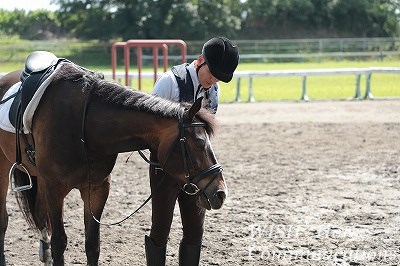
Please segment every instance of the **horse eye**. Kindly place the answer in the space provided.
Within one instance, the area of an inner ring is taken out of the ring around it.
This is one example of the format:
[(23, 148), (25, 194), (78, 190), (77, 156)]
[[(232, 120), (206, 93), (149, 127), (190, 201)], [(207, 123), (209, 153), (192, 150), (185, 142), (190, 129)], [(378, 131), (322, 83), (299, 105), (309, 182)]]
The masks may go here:
[(204, 130), (204, 132), (198, 132), (194, 138), (192, 139), (193, 141), (193, 147), (203, 150), (206, 147), (208, 138), (207, 134)]
[(204, 148), (206, 144), (206, 140), (202, 138), (197, 138), (195, 141), (195, 145), (200, 148)]

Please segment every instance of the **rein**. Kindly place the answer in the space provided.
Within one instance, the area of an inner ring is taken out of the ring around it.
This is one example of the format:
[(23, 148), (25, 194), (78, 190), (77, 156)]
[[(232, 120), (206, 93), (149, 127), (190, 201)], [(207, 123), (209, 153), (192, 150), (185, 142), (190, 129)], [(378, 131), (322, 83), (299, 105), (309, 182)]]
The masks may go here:
[(83, 145), (84, 149), (84, 153), (86, 164), (86, 169), (88, 181), (89, 188), (88, 192), (89, 202), (88, 206), (93, 219), (99, 224), (102, 225), (110, 226), (119, 225), (131, 217), (135, 214), (147, 204), (150, 200), (152, 196), (150, 193), (150, 195), (139, 207), (130, 214), (121, 220), (117, 222), (109, 223), (104, 223), (99, 220), (93, 213), (91, 206), (91, 181), (90, 176), (91, 178), (90, 169), (90, 165), (87, 153), (87, 151), (85, 139), (85, 128), (87, 112), (88, 107), (89, 103), (90, 93), (90, 89), (86, 98), (85, 98), (83, 115), (82, 128), (82, 136), (81, 141)]

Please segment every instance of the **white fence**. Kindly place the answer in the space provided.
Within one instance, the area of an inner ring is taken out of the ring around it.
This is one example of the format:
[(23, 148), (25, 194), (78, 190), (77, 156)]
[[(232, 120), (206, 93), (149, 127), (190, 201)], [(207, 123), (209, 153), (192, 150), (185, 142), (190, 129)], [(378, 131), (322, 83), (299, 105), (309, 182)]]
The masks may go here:
[[(239, 71), (234, 75), (237, 79), (236, 101), (242, 101), (241, 96), (240, 78), (249, 78), (249, 83), (248, 87), (249, 91), (248, 96), (249, 94), (248, 102), (254, 102), (255, 100), (253, 90), (253, 78), (262, 77), (271, 77), (294, 76), (298, 76), (302, 78), (302, 92), (300, 100), (305, 101), (309, 101), (309, 98), (307, 94), (307, 76), (318, 76), (341, 75), (355, 75), (355, 90), (354, 99), (373, 99), (371, 84), (371, 78), (373, 73), (400, 73), (400, 67), (371, 67), (369, 68), (350, 68), (328, 69), (315, 69), (293, 70), (281, 70), (259, 71)], [(366, 79), (366, 83), (365, 94), (361, 96), (360, 81), (362, 75), (365, 75)]]
[[(355, 88), (354, 99), (373, 99), (374, 97), (372, 93), (371, 82), (372, 73), (391, 73), (400, 74), (400, 67), (370, 67), (368, 68), (349, 68), (327, 69), (306, 69), (284, 70), (254, 71), (236, 71), (233, 77), (237, 79), (236, 91), (236, 95), (235, 99), (237, 102), (241, 102), (241, 89), (240, 82), (242, 78), (248, 78), (249, 82), (248, 87), (248, 102), (253, 102), (255, 101), (253, 89), (253, 79), (261, 77), (274, 77), (297, 76), (302, 78), (302, 91), (300, 100), (304, 101), (308, 101), (310, 100), (307, 94), (307, 76), (320, 76), (343, 75), (355, 75)], [(365, 94), (361, 95), (360, 81), (362, 75), (365, 75), (366, 81)], [(116, 78), (122, 85), (122, 82), (125, 78), (125, 72), (116, 72)], [(142, 78), (154, 78), (154, 73), (150, 72), (142, 72)], [(103, 72), (106, 79), (112, 79), (112, 72)], [(136, 72), (129, 74), (130, 79), (137, 79), (138, 75)], [(0, 77), (4, 75), (6, 73), (0, 73)]]

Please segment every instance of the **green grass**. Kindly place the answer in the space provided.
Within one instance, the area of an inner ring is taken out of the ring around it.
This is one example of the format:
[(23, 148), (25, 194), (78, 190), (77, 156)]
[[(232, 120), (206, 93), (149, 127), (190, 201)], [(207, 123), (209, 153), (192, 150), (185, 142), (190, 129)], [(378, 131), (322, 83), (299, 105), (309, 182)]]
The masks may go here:
[[(82, 42), (74, 40), (38, 41), (30, 42), (11, 37), (0, 39), (0, 72), (7, 72), (22, 68), (26, 57), (33, 50), (48, 50), (60, 57), (65, 57), (87, 68), (98, 71), (111, 72), (111, 65), (109, 44), (93, 42)], [(375, 60), (335, 60), (315, 62), (283, 63), (240, 63), (237, 70), (278, 70), (301, 69), (342, 68), (365, 67), (396, 67), (400, 66), (400, 58), (385, 58), (385, 61)], [(294, 100), (299, 100), (302, 92), (302, 77), (261, 77), (253, 79), (253, 88), (255, 101)], [(313, 76), (307, 77), (307, 93), (310, 99), (314, 100), (333, 99), (345, 99), (352, 98), (355, 94), (355, 75), (333, 75), (331, 76)], [(372, 92), (375, 97), (400, 97), (400, 74), (382, 74), (372, 74), (371, 84)], [(237, 80), (233, 79), (229, 84), (221, 83), (221, 102), (231, 102), (236, 99), (237, 89)], [(249, 78), (241, 78), (240, 84), (242, 101), (247, 101), (249, 97), (248, 91), (249, 85)], [(153, 78), (142, 80), (143, 91), (150, 92), (153, 86)], [(365, 94), (365, 76), (361, 78), (361, 94)], [(123, 71), (123, 63), (119, 58), (118, 71)], [(143, 71), (153, 71), (151, 66), (147, 65)], [(138, 88), (136, 79), (132, 83), (132, 88)], [(136, 66), (132, 65), (131, 73), (136, 71)], [(134, 65), (136, 60), (131, 60)], [(159, 69), (159, 74), (164, 70)], [(118, 51), (121, 57), (122, 51)]]

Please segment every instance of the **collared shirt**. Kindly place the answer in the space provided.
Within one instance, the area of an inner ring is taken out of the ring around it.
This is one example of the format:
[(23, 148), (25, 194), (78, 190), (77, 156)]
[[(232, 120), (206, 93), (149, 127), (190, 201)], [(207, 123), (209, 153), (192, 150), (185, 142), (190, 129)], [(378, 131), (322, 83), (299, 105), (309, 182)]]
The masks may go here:
[[(152, 93), (155, 95), (178, 102), (179, 100), (179, 89), (178, 84), (174, 75), (172, 71), (168, 71), (161, 76), (156, 82)], [(201, 89), (196, 95), (199, 85), (200, 84), (198, 78), (195, 68), (195, 61), (193, 61), (188, 67), (189, 72), (193, 83), (194, 91), (193, 95), (195, 95), (196, 99), (200, 97), (205, 96), (205, 90)], [(216, 92), (218, 93), (217, 98), (219, 99), (219, 88)], [(220, 87), (217, 82), (217, 84), (218, 88)]]

